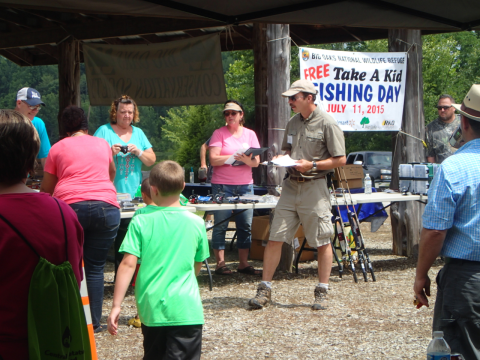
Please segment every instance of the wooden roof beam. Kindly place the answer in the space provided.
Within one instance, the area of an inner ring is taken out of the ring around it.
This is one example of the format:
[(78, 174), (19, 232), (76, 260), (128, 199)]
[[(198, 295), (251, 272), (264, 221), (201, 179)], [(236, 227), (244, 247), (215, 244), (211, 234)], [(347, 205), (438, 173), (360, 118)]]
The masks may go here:
[(202, 28), (216, 27), (219, 23), (210, 21), (189, 21), (186, 23), (180, 20), (172, 19), (164, 19), (160, 22), (155, 18), (146, 19), (142, 18), (133, 17), (120, 20), (115, 20), (100, 22), (94, 22), (95, 26), (89, 26), (89, 23), (74, 25), (39, 29), (35, 32), (27, 31), (16, 32), (0, 38), (0, 49), (13, 48), (28, 46), (34, 46), (44, 44), (58, 43), (64, 39), (69, 35), (74, 37), (78, 40), (92, 40), (110, 38), (116, 38), (124, 36), (142, 35), (176, 31), (183, 31)]
[(175, 1), (167, 0), (143, 0), (143, 1), (170, 8), (173, 9), (200, 16), (210, 19), (222, 22), (223, 23), (229, 23), (229, 17), (223, 14), (218, 13), (185, 4), (179, 3)]

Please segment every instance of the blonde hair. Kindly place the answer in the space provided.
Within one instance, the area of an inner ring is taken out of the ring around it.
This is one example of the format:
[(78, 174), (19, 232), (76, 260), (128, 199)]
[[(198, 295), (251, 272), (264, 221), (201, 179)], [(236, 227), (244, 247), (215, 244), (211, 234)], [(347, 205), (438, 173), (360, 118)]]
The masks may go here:
[(30, 120), (25, 116), (19, 112), (14, 110), (0, 110), (0, 182), (14, 183), (26, 178), (28, 173), (34, 169), (35, 160), (40, 148), (40, 139), (38, 133)]
[(159, 191), (162, 197), (163, 196), (179, 195), (182, 191), (184, 187), (184, 170), (177, 162), (169, 160), (165, 160), (155, 165), (152, 169), (150, 173), (149, 181), (151, 186), (155, 186)]
[(113, 101), (111, 105), (110, 112), (110, 123), (112, 124), (116, 124), (117, 122), (117, 111), (120, 103), (127, 104), (133, 104), (134, 108), (134, 114), (132, 123), (137, 123), (140, 121), (138, 107), (136, 103), (130, 96), (126, 95), (122, 95), (121, 97)]

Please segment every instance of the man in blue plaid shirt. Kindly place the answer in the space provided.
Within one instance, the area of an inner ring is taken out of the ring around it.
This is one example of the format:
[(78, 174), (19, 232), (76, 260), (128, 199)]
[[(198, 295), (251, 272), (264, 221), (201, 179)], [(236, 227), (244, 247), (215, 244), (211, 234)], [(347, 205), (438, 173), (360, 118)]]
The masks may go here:
[(480, 359), (480, 85), (473, 85), (461, 105), (452, 105), (461, 113), (461, 129), (465, 144), (453, 155), (443, 161), (433, 181), (428, 194), (428, 204), (423, 215), (423, 226), (419, 248), (419, 254), (414, 289), (419, 308), (423, 305), (428, 306), (428, 300), (426, 296), (430, 296), (430, 280), (427, 273), (439, 254), (445, 258), (445, 265), (437, 275), (437, 294), (433, 322), (433, 331), (443, 331), (445, 339), (452, 349), (452, 353), (461, 353), (465, 359)]

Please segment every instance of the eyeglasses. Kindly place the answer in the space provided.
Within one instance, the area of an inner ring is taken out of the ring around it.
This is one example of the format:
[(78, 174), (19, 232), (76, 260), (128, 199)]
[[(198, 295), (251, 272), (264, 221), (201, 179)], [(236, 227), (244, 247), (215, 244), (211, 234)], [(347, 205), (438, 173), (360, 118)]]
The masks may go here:
[(436, 106), (436, 107), (439, 111), (443, 109), (445, 111), (452, 107), (451, 105), (449, 106)]
[(227, 117), (231, 115), (234, 116), (240, 113), (241, 112), (235, 111), (225, 111), (224, 114), (225, 117)]
[(41, 105), (40, 104), (35, 106), (30, 106), (27, 102), (22, 100), (22, 102), (24, 102), (30, 110), (34, 110), (39, 111), (41, 109)]
[[(297, 96), (295, 95), (288, 97), (289, 100), (293, 102), (294, 102), (300, 98), (295, 97)], [(302, 98), (305, 99), (305, 97)]]

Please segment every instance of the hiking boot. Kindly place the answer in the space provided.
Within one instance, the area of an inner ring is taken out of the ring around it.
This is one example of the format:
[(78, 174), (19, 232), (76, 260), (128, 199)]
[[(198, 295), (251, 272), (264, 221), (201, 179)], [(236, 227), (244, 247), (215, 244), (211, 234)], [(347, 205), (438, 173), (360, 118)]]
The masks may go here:
[(315, 290), (314, 291), (315, 298), (314, 303), (312, 306), (312, 310), (324, 310), (328, 307), (326, 307), (327, 289), (322, 287), (316, 286)]
[(260, 283), (257, 289), (257, 293), (255, 297), (249, 300), (249, 306), (253, 309), (261, 309), (269, 305), (271, 301), (271, 290), (266, 284), (262, 283)]

